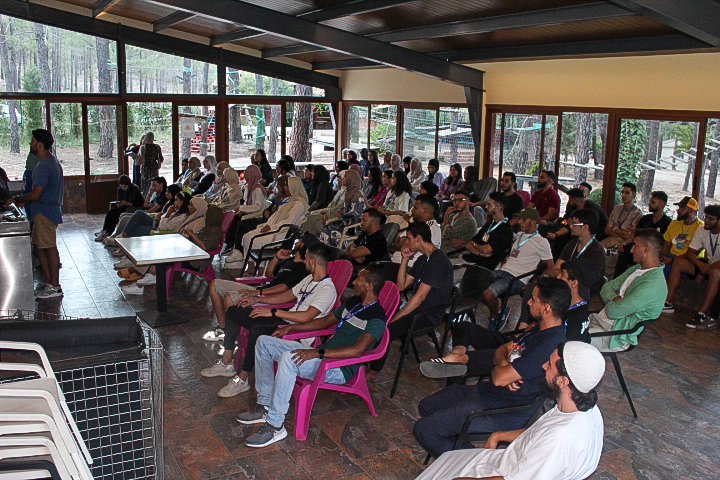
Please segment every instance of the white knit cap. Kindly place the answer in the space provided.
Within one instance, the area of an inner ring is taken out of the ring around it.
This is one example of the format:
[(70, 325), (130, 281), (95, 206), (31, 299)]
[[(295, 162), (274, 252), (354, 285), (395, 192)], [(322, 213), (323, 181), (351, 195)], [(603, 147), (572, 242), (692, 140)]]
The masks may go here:
[(565, 343), (562, 356), (568, 376), (577, 389), (583, 393), (587, 393), (595, 388), (603, 377), (605, 373), (606, 363), (604, 358), (597, 348), (589, 344), (577, 341), (569, 341)]

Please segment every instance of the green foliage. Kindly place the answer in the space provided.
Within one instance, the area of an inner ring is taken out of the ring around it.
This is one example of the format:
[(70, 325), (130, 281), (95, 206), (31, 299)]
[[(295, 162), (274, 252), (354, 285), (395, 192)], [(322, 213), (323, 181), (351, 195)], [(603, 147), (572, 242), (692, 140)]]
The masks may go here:
[(630, 182), (637, 183), (638, 175), (638, 165), (644, 155), (647, 144), (647, 126), (645, 120), (633, 119), (623, 119), (621, 122), (620, 143), (620, 147), (616, 185), (618, 191), (624, 182)]
[[(588, 198), (590, 200), (600, 205), (602, 201), (602, 187), (599, 187), (592, 190)], [(614, 204), (617, 205), (621, 203), (621, 195), (619, 190), (616, 190), (615, 193)]]
[[(22, 133), (23, 139), (29, 141), (32, 131), (39, 128), (44, 128), (43, 113), (43, 102), (40, 100), (27, 100), (22, 102)], [(39, 92), (41, 89), (41, 81), (39, 69), (33, 68), (26, 71), (23, 77), (23, 87), (26, 92)]]

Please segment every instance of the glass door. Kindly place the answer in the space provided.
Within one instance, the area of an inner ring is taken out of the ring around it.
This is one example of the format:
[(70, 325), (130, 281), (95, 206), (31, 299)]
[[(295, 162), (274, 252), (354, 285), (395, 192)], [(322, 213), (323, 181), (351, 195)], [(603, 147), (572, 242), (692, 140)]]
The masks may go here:
[(54, 153), (57, 159), (61, 162), (65, 176), (85, 175), (85, 155), (82, 103), (50, 103), (51, 129), (54, 139)]
[(89, 174), (91, 177), (106, 175), (117, 175), (120, 169), (119, 156), (121, 147), (118, 143), (118, 108), (114, 105), (87, 105), (87, 126), (88, 136)]

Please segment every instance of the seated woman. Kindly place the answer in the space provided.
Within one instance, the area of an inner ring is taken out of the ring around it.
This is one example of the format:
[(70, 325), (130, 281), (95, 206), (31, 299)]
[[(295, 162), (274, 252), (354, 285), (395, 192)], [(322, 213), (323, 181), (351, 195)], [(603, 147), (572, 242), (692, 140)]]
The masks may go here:
[(210, 188), (218, 176), (217, 167), (217, 162), (214, 156), (208, 154), (204, 159), (202, 163), (204, 168), (203, 174), (196, 185), (191, 185), (193, 188), (193, 195), (202, 195)]
[[(244, 174), (246, 184), (244, 205), (235, 207), (236, 215), (225, 239), (229, 252), (225, 264), (225, 268), (239, 268), (244, 258), (241, 248), (241, 240), (244, 235), (266, 220), (262, 213), (271, 206), (266, 196), (266, 191), (262, 184), (262, 173), (257, 165), (249, 165)], [(287, 179), (282, 179), (280, 183), (284, 186)]]
[[(305, 166), (303, 178), (302, 179), (303, 184), (309, 199), (313, 183), (313, 172), (316, 165), (310, 164)], [(312, 203), (312, 201), (309, 202)]]
[(303, 224), (303, 231), (311, 234), (318, 237), (322, 229), (328, 218), (336, 218), (338, 212), (344, 208), (345, 194), (346, 187), (344, 178), (351, 169), (346, 169), (338, 172), (338, 190), (325, 209), (317, 209), (307, 216)]
[[(243, 191), (239, 184), (239, 174), (232, 168), (225, 168), (223, 174), (225, 185), (223, 189), (213, 202), (224, 212), (226, 212), (234, 209), (242, 203), (242, 199)], [(205, 196), (206, 200), (209, 198)]]
[(434, 158), (428, 161), (428, 173), (426, 181), (430, 181), (435, 184), (438, 188), (440, 191), (446, 178), (445, 174), (439, 171), (439, 161)]
[(410, 172), (408, 175), (408, 179), (414, 191), (419, 191), (420, 185), (426, 178), (426, 174), (423, 169), (422, 162), (421, 158), (413, 158), (410, 165)]
[(339, 180), (339, 176), (341, 172), (349, 169), (349, 164), (344, 161), (340, 161), (336, 163), (335, 171), (331, 177), (332, 189), (335, 194), (340, 189)]
[(480, 188), (479, 173), (477, 167), (473, 166), (467, 166), (464, 171), (464, 180), (463, 189), (469, 193), (471, 197), (471, 202), (476, 202), (481, 200), (485, 200), (488, 198), (480, 198), (479, 186)]
[(391, 170), (394, 171), (404, 171), (402, 165), (402, 159), (400, 155), (396, 153), (392, 155), (391, 160)]
[[(223, 214), (222, 210), (216, 206), (209, 206), (203, 217), (203, 228), (196, 232), (187, 227), (180, 232), (185, 235), (194, 243), (204, 250), (209, 251), (217, 249), (220, 245), (222, 241), (223, 232), (222, 228)], [(144, 293), (144, 286), (154, 285), (156, 281), (154, 266), (152, 267), (139, 279), (133, 284), (125, 285), (120, 288), (125, 294), (132, 295), (140, 295)], [(186, 262), (181, 263), (183, 267), (203, 273), (212, 262), (212, 255), (209, 259)], [(163, 288), (166, 286), (162, 285), (158, 288)]]
[(376, 195), (372, 198), (368, 197), (369, 202), (372, 207), (382, 206), (384, 203), (388, 193), (389, 193), (393, 175), (393, 170), (386, 170), (382, 172), (381, 179), (381, 187), (378, 191)]
[(223, 174), (225, 169), (229, 168), (229, 163), (224, 161), (218, 163), (216, 168), (217, 174), (211, 186), (203, 195), (208, 202), (212, 203), (216, 202), (218, 197), (223, 193), (227, 184), (225, 178)]
[(361, 181), (359, 175), (353, 170), (348, 170), (345, 175), (343, 181), (345, 186), (344, 201), (344, 207), (336, 212), (335, 218), (329, 218), (327, 215), (324, 220), (324, 226), (320, 238), (325, 243), (334, 247), (341, 247), (338, 243), (343, 230), (346, 226), (359, 223), (363, 211), (366, 205), (366, 200), (361, 190)]
[(311, 187), (308, 196), (310, 206), (308, 211), (313, 211), (326, 208), (333, 196), (333, 192), (330, 182), (330, 175), (327, 169), (321, 165), (316, 165), (313, 171)]
[(118, 205), (111, 207), (105, 217), (103, 227), (101, 231), (95, 234), (95, 242), (101, 242), (115, 230), (121, 215), (131, 209), (143, 208), (143, 197), (138, 186), (132, 183), (130, 178), (126, 175), (121, 175), (118, 181), (117, 199)]
[(268, 218), (267, 223), (259, 225), (257, 228), (245, 234), (242, 238), (243, 253), (246, 255), (250, 248), (251, 241), (254, 249), (258, 249), (266, 244), (283, 238), (286, 233), (284, 228), (274, 235), (268, 235), (255, 239), (254, 243), (252, 238), (259, 234), (277, 230), (284, 225), (300, 225), (306, 214), (309, 206), (307, 202), (307, 196), (303, 187), (301, 180), (296, 177), (282, 177), (287, 179), (287, 183), (283, 185), (285, 199), (281, 203), (277, 211)]
[(412, 188), (404, 172), (394, 172), (392, 180), (391, 187), (383, 206), (378, 208), (380, 212), (388, 217), (386, 221), (398, 223), (402, 225), (404, 221), (402, 217), (409, 211), (411, 207), (410, 203), (412, 198)]
[(462, 167), (457, 163), (450, 166), (450, 173), (441, 186), (439, 194), (443, 199), (450, 199), (455, 192), (461, 188), (463, 184), (462, 171)]
[(427, 180), (421, 183), (419, 194), (428, 194), (434, 197), (438, 196), (439, 190), (438, 186), (431, 181)]
[(392, 159), (393, 155), (391, 151), (386, 151), (383, 156), (383, 162), (380, 167), (381, 171), (392, 170)]
[(368, 200), (374, 199), (382, 187), (382, 173), (380, 167), (371, 167), (368, 171), (368, 178), (366, 184), (363, 189), (363, 193)]
[(188, 161), (189, 166), (187, 170), (183, 176), (178, 179), (177, 184), (184, 188), (188, 187), (192, 188), (199, 180), (203, 173), (200, 167), (201, 165), (199, 158), (195, 157), (191, 157)]
[[(151, 214), (162, 213), (163, 209), (167, 204), (168, 200), (167, 192), (168, 186), (165, 177), (156, 177), (151, 180), (151, 185), (147, 195), (143, 206), (144, 212)], [(127, 212), (121, 215), (114, 233), (103, 240), (103, 243), (107, 246), (115, 245), (113, 239), (121, 234), (130, 219), (135, 214)]]
[(185, 222), (179, 227), (178, 232), (188, 238), (188, 231), (197, 232), (204, 228), (205, 222), (205, 214), (209, 204), (201, 197), (192, 197), (188, 209), (189, 214)]

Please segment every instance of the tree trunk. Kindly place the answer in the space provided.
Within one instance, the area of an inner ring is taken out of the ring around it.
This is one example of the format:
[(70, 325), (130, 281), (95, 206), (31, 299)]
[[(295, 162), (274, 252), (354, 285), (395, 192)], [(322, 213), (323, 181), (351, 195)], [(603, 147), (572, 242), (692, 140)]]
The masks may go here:
[[(278, 132), (278, 128), (280, 124), (281, 106), (279, 105), (272, 105), (270, 108), (270, 122), (269, 131), (267, 135), (268, 142), (267, 155), (269, 162), (275, 162), (276, 155), (280, 153), (277, 152)], [(272, 78), (272, 96), (279, 96), (279, 82), (277, 78)]]
[[(589, 164), (589, 155), (592, 120), (592, 114), (588, 113), (579, 113), (578, 118), (576, 134), (576, 142), (575, 163), (585, 165)], [(581, 182), (585, 182), (587, 178), (587, 168), (575, 167), (574, 173), (575, 179), (575, 185), (579, 185)]]
[[(191, 77), (191, 59), (188, 58), (184, 58), (183, 79), (183, 93), (187, 94), (192, 92)], [(183, 159), (191, 157), (191, 148), (190, 150), (192, 139), (190, 138), (183, 138), (181, 145), (181, 152), (180, 158)], [(193, 113), (190, 107), (184, 107), (183, 112), (187, 114)]]
[[(203, 106), (201, 110), (204, 117), (203, 123), (201, 125), (201, 137), (200, 154), (203, 156), (207, 155), (208, 147), (208, 142), (209, 114), (209, 110), (208, 106)], [(209, 63), (204, 63), (201, 89), (203, 93), (207, 94), (209, 91)]]
[[(715, 197), (715, 193), (716, 183), (718, 172), (718, 163), (720, 160), (720, 148), (715, 148), (717, 149), (713, 150), (710, 156), (711, 157), (709, 169), (709, 175), (707, 188), (706, 193), (707, 196), (713, 198)], [(720, 127), (717, 123), (715, 126), (715, 134), (710, 138), (720, 139)], [(707, 141), (706, 144), (711, 145)]]
[(652, 168), (642, 167), (638, 182), (638, 190), (640, 194), (640, 198), (642, 203), (646, 204), (650, 199), (654, 183), (655, 169), (653, 165), (657, 163), (657, 147), (659, 139), (659, 132), (660, 122), (655, 120), (648, 120), (648, 147), (643, 159), (643, 163), (654, 162), (648, 166)]
[(51, 92), (51, 74), (49, 66), (49, 54), (45, 32), (45, 27), (39, 23), (35, 23), (35, 33), (37, 49), (37, 61), (41, 76), (41, 91), (44, 93)]
[[(55, 29), (53, 31), (53, 36), (55, 40), (55, 44), (53, 50), (53, 60), (52, 81), (51, 83), (53, 92), (59, 92), (63, 89), (60, 83), (60, 60), (62, 44), (59, 30)], [(81, 72), (84, 80), (88, 75), (78, 65), (77, 67)]]
[[(596, 130), (601, 142), (601, 148), (594, 150), (595, 164), (604, 166), (605, 162), (605, 158), (607, 135), (607, 121), (604, 115), (596, 115)], [(602, 181), (604, 170), (595, 169), (594, 174), (594, 179), (597, 181)]]
[[(301, 162), (310, 162), (312, 158), (312, 148), (310, 140), (312, 133), (312, 110), (313, 104), (308, 102), (301, 102), (295, 101), (293, 109), (293, 121), (292, 130), (289, 148), (289, 153), (293, 158), (296, 163)], [(302, 85), (295, 85), (295, 95), (300, 96), (310, 96), (312, 93), (311, 87)]]
[[(100, 125), (100, 139), (97, 156), (101, 158), (108, 158), (113, 156), (114, 141), (113, 128), (115, 123), (113, 118), (114, 110), (113, 106), (101, 105), (98, 109), (99, 116), (98, 120)], [(107, 93), (111, 91), (112, 83), (112, 79), (109, 67), (109, 40), (100, 37), (96, 37), (97, 64), (98, 66), (98, 92)]]
[[(11, 65), (8, 39), (6, 35), (9, 21), (5, 20), (4, 16), (0, 15), (0, 64), (5, 75), (5, 80), (8, 91), (13, 92), (18, 91), (18, 87), (16, 73)], [(9, 117), (11, 142), (9, 150), (13, 153), (20, 153), (20, 141), (17, 117), (18, 106), (16, 100), (7, 100)]]
[[(685, 191), (690, 191), (689, 188), (691, 189), (690, 180), (694, 173), (696, 158), (694, 160), (688, 159), (688, 164), (682, 190)], [(696, 148), (697, 146), (699, 131), (698, 124), (695, 124), (693, 135), (692, 147)]]

